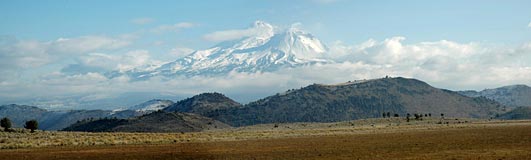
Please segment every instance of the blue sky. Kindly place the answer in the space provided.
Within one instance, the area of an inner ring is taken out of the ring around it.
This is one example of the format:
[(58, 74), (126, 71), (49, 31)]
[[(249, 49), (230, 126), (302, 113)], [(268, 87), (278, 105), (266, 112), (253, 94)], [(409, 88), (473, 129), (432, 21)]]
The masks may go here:
[[(170, 95), (188, 96), (207, 91), (221, 91), (241, 101), (251, 100), (293, 88), (297, 88), (313, 83), (336, 83), (349, 80), (375, 78), (387, 75), (412, 77), (421, 79), (437, 87), (457, 90), (468, 89), (478, 90), (514, 84), (531, 84), (531, 11), (531, 1), (521, 0), (498, 1), (494, 0), (449, 0), (445, 1), (395, 0), (354, 1), (346, 0), (233, 0), (227, 1), (211, 0), (153, 1), (125, 0), (110, 1), (104, 0), (81, 1), (73, 0), (44, 0), (38, 1), (16, 0), (2, 0), (0, 6), (0, 104), (24, 102), (28, 99), (43, 99), (40, 105), (73, 105), (81, 103), (73, 99), (95, 100), (128, 92), (155, 92)], [(170, 82), (151, 81), (136, 83), (106, 78), (103, 74), (109, 71), (132, 68), (172, 61), (193, 51), (206, 49), (220, 42), (207, 37), (213, 33), (243, 30), (251, 26), (257, 20), (265, 21), (279, 28), (285, 28), (297, 23), (328, 46), (337, 64), (311, 69), (330, 73), (325, 76), (311, 76), (309, 72), (301, 70), (288, 73), (284, 71), (261, 75), (226, 77), (211, 79), (221, 84), (189, 83), (188, 78)], [(244, 85), (220, 85), (237, 81)], [(258, 78), (268, 79), (257, 83)]]
[[(381, 39), (393, 36), (406, 36), (410, 42), (450, 39), (458, 42), (483, 41), (497, 43), (518, 42), (529, 41), (531, 37), (527, 25), (531, 20), (530, 1), (496, 1), (492, 0), (460, 1), (359, 1), (336, 0), (254, 1), (154, 1), (68, 1), (60, 0), (44, 1), (2, 1), (0, 7), (0, 19), (2, 23), (0, 30), (0, 35), (11, 35), (25, 39), (51, 40), (61, 37), (73, 37), (85, 35), (114, 35), (127, 34), (158, 25), (173, 24), (181, 22), (189, 22), (199, 24), (199, 26), (178, 33), (161, 36), (171, 42), (198, 49), (208, 47), (214, 43), (201, 40), (201, 35), (218, 30), (241, 28), (248, 25), (256, 20), (262, 20), (279, 25), (287, 25), (298, 22), (302, 23), (307, 30), (326, 42), (340, 40), (346, 42), (361, 42), (370, 38)], [(131, 24), (131, 20), (139, 18), (150, 18), (153, 22), (143, 25), (137, 25)]]

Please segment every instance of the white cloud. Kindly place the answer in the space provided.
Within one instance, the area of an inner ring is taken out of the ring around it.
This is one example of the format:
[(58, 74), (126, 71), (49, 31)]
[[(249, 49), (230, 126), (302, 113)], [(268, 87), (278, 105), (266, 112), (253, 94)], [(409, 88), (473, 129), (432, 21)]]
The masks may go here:
[(132, 23), (140, 25), (148, 24), (153, 22), (154, 20), (155, 19), (144, 17), (142, 18), (138, 18), (131, 20), (131, 24)]
[(531, 28), (531, 21), (528, 25), (529, 28)]
[(171, 25), (161, 25), (152, 29), (151, 28), (151, 32), (156, 33), (173, 32), (178, 32), (183, 29), (190, 28), (192, 28), (197, 26), (199, 25), (194, 23), (188, 22), (181, 22)]
[(253, 26), (246, 29), (226, 30), (213, 32), (205, 35), (204, 34), (203, 39), (210, 41), (214, 41), (216, 42), (232, 40), (240, 39), (245, 37), (254, 36), (266, 36), (270, 35), (274, 33), (275, 26), (273, 26), (264, 22), (260, 21), (255, 21), (257, 22), (254, 22)]
[(184, 47), (175, 47), (170, 50), (170, 54), (176, 58), (184, 57), (185, 56), (193, 52), (195, 50), (190, 48)]
[(84, 37), (70, 38), (60, 38), (55, 41), (49, 42), (50, 48), (51, 46), (52, 51), (56, 51), (62, 53), (84, 53), (92, 51), (100, 50), (105, 49), (116, 49), (121, 48), (127, 46), (131, 43), (129, 40), (121, 39), (117, 39), (104, 36), (82, 36)]
[(37, 67), (70, 57), (74, 57), (96, 51), (113, 50), (122, 48), (129, 45), (131, 43), (131, 39), (117, 38), (113, 38), (105, 36), (81, 36), (83, 37), (69, 38), (60, 38), (56, 40), (50, 41), (20, 40), (13, 37), (0, 37), (0, 62), (1, 70), (16, 68), (28, 68)]
[(230, 40), (234, 40), (249, 36), (256, 35), (257, 31), (256, 29), (252, 28), (248, 29), (240, 30), (230, 30), (218, 31), (204, 35), (203, 38), (209, 41), (215, 41), (217, 42)]
[(379, 42), (374, 40), (369, 40), (359, 45), (346, 45), (340, 42), (332, 45), (331, 50), (340, 53), (335, 57), (336, 61), (353, 62), (360, 62), (375, 67), (369, 70), (384, 74), (389, 74), (395, 76), (405, 76), (417, 78), (434, 84), (437, 86), (452, 89), (476, 89), (521, 83), (527, 84), (531, 83), (530, 73), (531, 63), (531, 48), (528, 44), (524, 44), (518, 47), (512, 47), (508, 46), (504, 47), (485, 45), (478, 43), (461, 43), (445, 40), (430, 42), (423, 42), (411, 44), (404, 44), (405, 37), (392, 37)]
[(113, 71), (118, 71), (122, 72), (137, 68), (145, 68), (156, 67), (164, 62), (152, 59), (149, 52), (146, 50), (133, 50), (123, 54), (113, 55), (101, 53), (92, 53), (77, 58), (77, 63), (69, 65), (63, 68), (61, 72), (71, 75), (84, 74), (93, 72), (98, 73), (103, 73)]

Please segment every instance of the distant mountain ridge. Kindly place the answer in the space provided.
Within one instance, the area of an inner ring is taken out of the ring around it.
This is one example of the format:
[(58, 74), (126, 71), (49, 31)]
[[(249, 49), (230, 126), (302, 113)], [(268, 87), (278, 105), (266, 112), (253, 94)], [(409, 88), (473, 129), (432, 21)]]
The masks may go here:
[(142, 113), (126, 110), (115, 112), (108, 110), (82, 110), (60, 111), (50, 111), (36, 107), (32, 106), (11, 104), (9, 105), (4, 105), (0, 106), (0, 117), (8, 117), (12, 122), (14, 127), (22, 128), (24, 123), (29, 120), (36, 119), (39, 123), (39, 129), (48, 130), (59, 130), (64, 128), (80, 120), (92, 118), (95, 119), (108, 117), (125, 118), (133, 117), (141, 115)]
[(518, 107), (506, 113), (502, 114), (497, 117), (499, 119), (516, 120), (527, 119), (531, 119), (531, 107)]
[(40, 127), (38, 128), (45, 130), (60, 130), (78, 121), (87, 119), (114, 118), (125, 119), (138, 116), (156, 111), (161, 110), (173, 104), (173, 102), (169, 100), (154, 99), (149, 101), (127, 108), (129, 109), (109, 110), (79, 110), (57, 111), (51, 111), (34, 106), (10, 104), (11, 105), (4, 105), (0, 106), (0, 117), (7, 117), (12, 120), (14, 127), (22, 128), (25, 121), (36, 119), (39, 123)]
[(471, 97), (478, 97), (482, 96), (496, 101), (500, 103), (511, 107), (512, 108), (522, 106), (531, 106), (531, 87), (524, 85), (512, 85), (491, 89), (486, 89), (478, 92), (478, 91), (469, 90), (467, 91), (458, 91), (460, 94)]

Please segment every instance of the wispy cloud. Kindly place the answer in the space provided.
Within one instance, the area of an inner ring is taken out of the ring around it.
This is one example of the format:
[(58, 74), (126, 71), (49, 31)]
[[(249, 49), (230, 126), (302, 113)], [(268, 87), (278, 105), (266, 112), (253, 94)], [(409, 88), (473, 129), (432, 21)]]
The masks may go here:
[(256, 21), (253, 26), (246, 29), (239, 29), (227, 30), (217, 31), (207, 34), (203, 36), (203, 39), (210, 41), (216, 41), (214, 42), (233, 40), (240, 39), (244, 37), (254, 36), (263, 34), (264, 35), (268, 35), (273, 33), (274, 26), (271, 25), (261, 21)]
[(74, 57), (96, 51), (120, 49), (131, 44), (132, 39), (122, 38), (116, 38), (105, 36), (81, 36), (83, 37), (67, 38), (58, 38), (57, 40), (49, 41), (19, 40), (13, 37), (0, 37), (0, 65), (2, 69), (6, 69), (16, 67), (28, 68), (41, 66), (66, 57)]
[(173, 32), (178, 32), (182, 29), (191, 28), (198, 26), (200, 26), (198, 24), (189, 22), (181, 22), (171, 25), (161, 25), (150, 30), (151, 32), (156, 33)]
[(529, 28), (531, 28), (531, 21), (528, 25)]
[(184, 47), (175, 47), (170, 50), (170, 54), (177, 58), (183, 57), (193, 52), (195, 50), (190, 48)]
[(133, 50), (127, 52), (123, 54), (118, 54), (92, 53), (85, 55), (76, 58), (77, 63), (71, 64), (61, 69), (61, 73), (64, 73), (69, 75), (84, 74), (93, 72), (96, 73), (104, 73), (114, 71), (119, 71), (121, 72), (130, 70), (136, 68), (147, 68), (160, 65), (163, 62), (152, 59), (151, 54), (146, 50)]
[(131, 23), (141, 25), (148, 24), (154, 22), (154, 19), (145, 17), (141, 17), (143, 18), (137, 18), (130, 21)]

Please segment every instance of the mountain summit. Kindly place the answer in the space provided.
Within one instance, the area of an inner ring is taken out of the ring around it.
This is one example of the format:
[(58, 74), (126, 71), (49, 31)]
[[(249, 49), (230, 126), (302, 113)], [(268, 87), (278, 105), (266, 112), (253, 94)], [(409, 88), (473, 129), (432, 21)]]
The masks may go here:
[(321, 41), (310, 34), (293, 25), (289, 28), (276, 32), (274, 26), (265, 22), (260, 21), (256, 21), (251, 28), (247, 29), (251, 34), (238, 40), (222, 42), (215, 46), (205, 50), (198, 50), (184, 57), (169, 63), (164, 64), (157, 68), (152, 70), (139, 72), (131, 71), (125, 72), (133, 78), (140, 79), (156, 76), (178, 76), (182, 75), (186, 76), (203, 75), (224, 75), (230, 72), (247, 72), (249, 73), (274, 71), (286, 67), (292, 67), (322, 63), (328, 63), (332, 61), (325, 59), (324, 55), (328, 49)]

